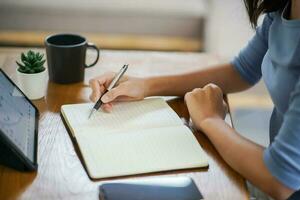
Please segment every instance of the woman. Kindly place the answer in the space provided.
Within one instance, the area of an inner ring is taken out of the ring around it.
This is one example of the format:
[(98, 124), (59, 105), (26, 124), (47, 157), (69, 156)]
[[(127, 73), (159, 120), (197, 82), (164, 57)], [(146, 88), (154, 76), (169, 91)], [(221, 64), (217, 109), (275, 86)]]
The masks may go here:
[[(118, 86), (102, 97), (104, 103), (103, 110), (112, 111), (112, 101), (123, 100), (140, 100), (147, 96), (172, 95), (184, 96), (192, 121), (196, 127), (206, 134), (225, 161), (235, 170), (260, 189), (276, 199), (287, 199), (296, 191), (300, 189), (300, 0), (244, 0), (252, 25), (256, 27), (258, 17), (263, 13), (266, 13), (262, 25), (256, 28), (256, 34), (234, 60), (230, 63), (206, 69), (179, 75), (144, 78), (124, 77)], [(270, 121), (270, 132), (271, 146), (265, 148), (244, 138), (224, 122), (226, 109), (223, 103), (223, 93), (228, 93), (246, 90), (259, 81), (262, 76), (275, 106)], [(90, 84), (93, 90), (91, 100), (96, 101), (112, 79), (113, 73), (108, 73), (90, 80)]]

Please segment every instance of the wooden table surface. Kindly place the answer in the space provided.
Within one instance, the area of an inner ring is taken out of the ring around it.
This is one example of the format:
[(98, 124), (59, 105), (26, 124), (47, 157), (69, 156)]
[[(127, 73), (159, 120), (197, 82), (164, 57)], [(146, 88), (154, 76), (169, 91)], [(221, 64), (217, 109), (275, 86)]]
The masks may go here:
[[(128, 63), (130, 67), (127, 74), (141, 77), (145, 76), (178, 73), (210, 65), (215, 65), (218, 61), (217, 57), (205, 54), (197, 53), (156, 52), (130, 51), (116, 51), (102, 50), (100, 60), (96, 66), (86, 70), (85, 79), (83, 83), (63, 85), (51, 83), (48, 84), (47, 93), (44, 99), (34, 101), (40, 112), (38, 148), (38, 161), (39, 167), (37, 172), (19, 172), (0, 165), (0, 199), (6, 200), (13, 199), (98, 199), (98, 187), (101, 181), (91, 181), (88, 177), (75, 151), (69, 135), (64, 126), (59, 113), (61, 105), (75, 103), (88, 102), (91, 90), (88, 86), (88, 80), (94, 76), (99, 75), (106, 71), (117, 71), (124, 63)], [(210, 142), (202, 133), (194, 131), (196, 137), (209, 158), (209, 169), (201, 169), (177, 171), (151, 174), (151, 177), (156, 176), (176, 176), (180, 175), (192, 177), (202, 193), (206, 200), (240, 200), (249, 198), (244, 179), (227, 165), (218, 154)], [(15, 73), (16, 66), (15, 61), (21, 52), (27, 50), (18, 48), (0, 48), (0, 67), (14, 80), (16, 80)], [(170, 106), (174, 109), (183, 120), (188, 120), (188, 113), (181, 98), (171, 98), (168, 102)], [(92, 62), (94, 54), (87, 54), (87, 60)], [(140, 178), (146, 176), (140, 176), (128, 177), (131, 178)], [(36, 50), (44, 52), (43, 48)], [(113, 179), (108, 181), (113, 181), (119, 179)]]

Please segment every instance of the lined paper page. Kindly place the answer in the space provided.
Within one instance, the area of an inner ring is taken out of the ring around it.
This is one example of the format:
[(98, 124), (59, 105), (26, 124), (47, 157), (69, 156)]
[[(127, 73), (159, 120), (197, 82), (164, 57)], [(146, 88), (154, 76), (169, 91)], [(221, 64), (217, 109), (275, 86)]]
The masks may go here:
[(91, 132), (95, 132), (95, 128), (97, 133), (102, 133), (120, 130), (122, 131), (135, 129), (135, 130), (159, 127), (182, 125), (182, 122), (175, 112), (171, 109), (163, 99), (159, 98), (152, 98), (140, 101), (130, 102), (124, 102), (116, 103), (111, 113), (108, 113), (101, 111), (96, 112), (89, 120), (88, 118), (89, 114), (93, 105), (91, 103), (68, 105), (62, 105), (62, 111), (64, 116), (67, 120), (69, 125), (73, 130), (75, 135), (80, 132), (84, 129), (88, 129), (90, 133)]
[(198, 143), (193, 134), (186, 126), (176, 126), (174, 127), (168, 127), (149, 129), (143, 129), (127, 132), (114, 132), (104, 135), (100, 135), (95, 132), (89, 132), (85, 130), (77, 136), (77, 140), (87, 167), (89, 175), (93, 178), (102, 178), (129, 175), (178, 169), (203, 167), (208, 165), (207, 157)]

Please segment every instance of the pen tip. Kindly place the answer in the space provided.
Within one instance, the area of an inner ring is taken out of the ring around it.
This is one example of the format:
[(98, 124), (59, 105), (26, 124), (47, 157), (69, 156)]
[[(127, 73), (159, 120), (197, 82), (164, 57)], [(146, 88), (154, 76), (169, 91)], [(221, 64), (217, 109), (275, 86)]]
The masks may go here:
[(89, 113), (88, 119), (90, 119), (94, 111), (95, 110), (91, 110), (90, 115)]

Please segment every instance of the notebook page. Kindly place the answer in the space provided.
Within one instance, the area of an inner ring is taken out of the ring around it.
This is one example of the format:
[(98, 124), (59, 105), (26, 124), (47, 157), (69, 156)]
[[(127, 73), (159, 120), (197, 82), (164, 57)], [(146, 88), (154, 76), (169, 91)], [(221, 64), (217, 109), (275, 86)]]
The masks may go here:
[(108, 113), (101, 111), (95, 112), (93, 116), (89, 120), (88, 117), (94, 104), (88, 103), (83, 104), (63, 105), (62, 108), (62, 112), (70, 127), (75, 133), (73, 134), (77, 135), (77, 133), (84, 129), (88, 129), (90, 131), (95, 131), (100, 134), (101, 133), (122, 130), (120, 131), (136, 129), (134, 130), (167, 126), (171, 126), (182, 125), (182, 121), (172, 109), (168, 105), (163, 99), (159, 98), (151, 98), (140, 101), (128, 102), (120, 102), (115, 104), (112, 112)]
[(103, 178), (154, 172), (170, 170), (203, 167), (208, 165), (207, 157), (191, 131), (185, 126), (178, 126), (174, 127), (166, 127), (150, 129), (143, 129), (127, 132), (113, 132), (102, 135), (95, 132), (86, 133), (89, 130), (85, 130), (77, 136), (77, 141), (85, 162), (90, 177), (95, 178)]

